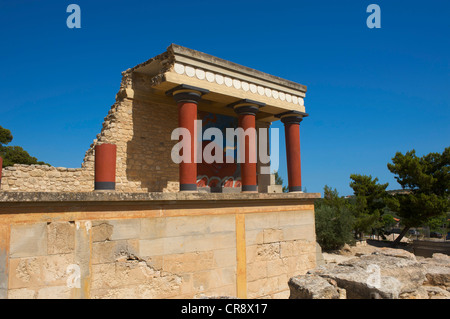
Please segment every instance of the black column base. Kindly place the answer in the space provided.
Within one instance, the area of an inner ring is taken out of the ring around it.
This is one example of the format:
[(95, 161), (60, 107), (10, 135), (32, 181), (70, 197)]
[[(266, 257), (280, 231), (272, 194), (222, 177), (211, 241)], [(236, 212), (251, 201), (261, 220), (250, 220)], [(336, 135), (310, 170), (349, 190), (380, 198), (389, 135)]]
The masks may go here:
[(95, 181), (94, 190), (115, 190), (115, 182), (96, 182)]
[(289, 192), (300, 192), (302, 191), (302, 187), (300, 186), (289, 186)]
[(180, 191), (197, 191), (197, 184), (180, 184)]
[(257, 185), (242, 185), (241, 187), (241, 191), (244, 192), (257, 192), (258, 188), (257, 189)]

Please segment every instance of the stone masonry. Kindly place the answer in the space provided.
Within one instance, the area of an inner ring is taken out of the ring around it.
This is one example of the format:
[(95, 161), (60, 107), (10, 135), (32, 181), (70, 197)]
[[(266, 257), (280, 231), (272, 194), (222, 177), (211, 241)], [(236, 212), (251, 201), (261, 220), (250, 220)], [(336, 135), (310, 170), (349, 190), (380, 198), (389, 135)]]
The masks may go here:
[[(316, 247), (312, 201), (317, 195), (305, 194), (303, 198), (296, 194), (249, 194), (243, 199), (241, 194), (186, 194), (142, 193), (133, 195), (122, 193), (65, 193), (14, 193), (4, 192), (0, 199), (0, 208), (6, 212), (2, 217), (0, 227), (0, 292), (1, 298), (195, 298), (207, 296), (233, 296), (243, 298), (289, 298), (288, 281), (290, 277), (303, 274), (316, 266)], [(266, 201), (262, 207), (258, 200)]]

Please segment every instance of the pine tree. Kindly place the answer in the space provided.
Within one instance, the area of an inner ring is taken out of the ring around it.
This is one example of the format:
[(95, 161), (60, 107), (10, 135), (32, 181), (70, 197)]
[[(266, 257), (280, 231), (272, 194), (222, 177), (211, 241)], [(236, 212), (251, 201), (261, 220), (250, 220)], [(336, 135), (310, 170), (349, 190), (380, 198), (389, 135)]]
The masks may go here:
[(357, 234), (362, 238), (364, 233), (371, 232), (375, 229), (381, 228), (384, 224), (382, 221), (383, 210), (386, 206), (385, 199), (387, 195), (386, 190), (388, 183), (384, 184), (378, 184), (378, 178), (372, 178), (372, 176), (353, 174), (349, 176), (352, 180), (350, 186), (354, 192), (353, 200), (355, 207), (354, 211), (356, 220), (355, 221), (355, 238)]
[(396, 246), (411, 227), (418, 227), (431, 222), (437, 218), (442, 218), (450, 207), (450, 147), (448, 147), (441, 153), (431, 153), (421, 157), (416, 156), (415, 150), (410, 151), (405, 154), (399, 152), (392, 158), (392, 162), (387, 165), (389, 170), (394, 174), (397, 181), (408, 192), (396, 195), (391, 197), (389, 202), (391, 209), (397, 213), (404, 228), (392, 245)]

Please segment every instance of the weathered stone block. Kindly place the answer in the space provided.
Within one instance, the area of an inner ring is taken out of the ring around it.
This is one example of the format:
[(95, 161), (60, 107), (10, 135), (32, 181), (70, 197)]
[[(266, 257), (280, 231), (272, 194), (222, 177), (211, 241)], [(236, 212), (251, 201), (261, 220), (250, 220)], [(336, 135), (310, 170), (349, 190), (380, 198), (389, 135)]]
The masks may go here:
[(34, 224), (11, 225), (10, 252), (10, 257), (13, 258), (19, 257), (42, 256), (47, 254), (47, 223), (38, 223)]
[(48, 254), (62, 254), (71, 253), (74, 251), (75, 243), (75, 224), (70, 222), (53, 222), (48, 224), (47, 228), (48, 234), (48, 239), (47, 244)]
[(252, 214), (246, 215), (245, 220), (245, 230), (262, 229), (276, 227), (278, 226), (278, 214), (270, 213), (254, 213), (256, 214)]
[(92, 223), (92, 240), (93, 242), (97, 242), (111, 240), (111, 238), (113, 231), (113, 225), (110, 225), (108, 221), (96, 221)]
[(247, 281), (253, 281), (267, 277), (267, 262), (265, 261), (258, 261), (256, 262), (248, 263), (246, 267), (246, 273)]
[(267, 273), (271, 276), (279, 276), (285, 274), (287, 274), (288, 267), (286, 262), (282, 259), (274, 259), (276, 260), (271, 260), (267, 261)]
[(190, 273), (211, 269), (215, 268), (214, 259), (214, 254), (211, 250), (206, 252), (194, 252), (181, 254), (167, 255), (163, 256), (163, 271), (179, 274)]
[(144, 257), (148, 257), (161, 255), (172, 254), (176, 254), (185, 252), (185, 237), (163, 237), (165, 238), (160, 238), (144, 240), (139, 240), (139, 256)]
[(310, 224), (314, 224), (314, 212), (311, 210), (299, 210), (301, 211), (296, 211), (280, 212), (278, 217), (279, 227)]
[(279, 242), (284, 240), (284, 232), (280, 229), (268, 228), (270, 229), (264, 229), (263, 232), (263, 241), (264, 243), (268, 243)]
[(298, 252), (296, 248), (297, 248), (294, 241), (285, 241), (280, 243), (280, 257), (282, 258), (294, 256), (298, 255)]
[(212, 215), (214, 216), (206, 216), (205, 223), (207, 227), (207, 229), (210, 233), (221, 232), (234, 232), (236, 228), (235, 223), (235, 215), (222, 215), (216, 216)]
[(138, 285), (150, 283), (156, 278), (161, 276), (161, 272), (149, 267), (145, 261), (133, 260), (127, 260), (123, 261), (119, 261), (113, 264), (97, 264), (92, 266), (92, 289), (111, 289), (125, 286)]
[(166, 223), (166, 236), (183, 236), (198, 235), (205, 234), (207, 230), (207, 226), (205, 220), (205, 216), (184, 216), (180, 217), (173, 217), (167, 218)]
[(8, 287), (9, 289), (24, 288), (38, 287), (43, 285), (42, 276), (42, 257), (28, 257), (26, 258), (14, 258), (10, 259), (9, 280)]
[(37, 294), (35, 290), (34, 289), (20, 288), (18, 289), (10, 289), (8, 292), (8, 299), (35, 299)]
[(283, 234), (285, 240), (305, 240), (313, 242), (315, 242), (315, 232), (314, 227), (311, 226), (313, 225), (309, 225), (305, 224), (307, 225), (298, 225), (286, 227), (282, 228)]
[(210, 271), (211, 276), (210, 277), (211, 282), (207, 285), (211, 288), (216, 288), (224, 286), (233, 285), (236, 283), (236, 271), (235, 267), (227, 267), (225, 268), (220, 268), (214, 269)]
[(111, 235), (110, 240), (115, 240), (132, 239), (139, 238), (140, 230), (140, 219), (124, 219), (122, 220), (109, 220), (109, 224), (113, 226), (112, 234)]
[(218, 249), (213, 251), (214, 265), (215, 268), (221, 268), (231, 266), (236, 266), (236, 248), (227, 248), (225, 249)]
[(222, 232), (224, 233), (220, 233), (210, 234), (208, 240), (211, 240), (213, 245), (213, 249), (216, 250), (232, 248), (236, 248), (236, 233), (234, 232)]
[(346, 290), (348, 300), (349, 299), (398, 299), (400, 294), (402, 293), (402, 282), (396, 278), (380, 274), (370, 273), (366, 269), (356, 265), (355, 266), (345, 265), (336, 265), (330, 264), (330, 267), (318, 268), (308, 272), (310, 274), (317, 275), (326, 279), (330, 279), (336, 282), (338, 287)]
[(68, 286), (53, 286), (49, 287), (44, 287), (40, 288), (37, 292), (37, 299), (70, 299), (72, 296), (72, 289), (67, 287)]
[(354, 259), (342, 262), (340, 265), (345, 266), (351, 265), (351, 267), (365, 270), (375, 266), (378, 267), (381, 276), (389, 276), (397, 279), (401, 284), (401, 292), (413, 291), (423, 284), (426, 279), (424, 267), (421, 264), (414, 260), (409, 258), (402, 258), (385, 255), (371, 254), (373, 255), (364, 255), (357, 259)]
[(288, 283), (290, 291), (289, 299), (339, 299), (340, 295), (338, 289), (327, 280), (319, 276), (311, 275), (307, 275), (303, 276), (299, 276), (290, 278)]
[[(280, 244), (278, 243), (268, 243), (270, 244), (266, 244), (258, 245), (256, 247), (256, 254), (254, 257), (254, 261), (266, 261), (280, 258)], [(246, 260), (250, 261), (249, 259)]]
[(282, 185), (268, 185), (267, 188), (267, 193), (281, 193), (283, 192), (282, 189), (283, 188)]
[(252, 245), (256, 245), (264, 243), (264, 230), (260, 229), (256, 229), (252, 230), (246, 230), (245, 234), (246, 244), (247, 246)]
[(67, 281), (69, 277), (68, 266), (75, 263), (74, 256), (73, 254), (66, 254), (62, 255), (57, 255), (47, 256), (42, 258), (42, 283), (46, 286), (60, 286), (67, 285)]
[(187, 236), (185, 238), (185, 251), (188, 252), (197, 252), (210, 251), (214, 249), (214, 243), (212, 240), (212, 236), (209, 234), (203, 234), (205, 235), (201, 235)]
[(140, 219), (141, 226), (140, 227), (141, 231), (140, 232), (140, 239), (152, 239), (166, 237), (166, 218), (143, 218), (145, 219)]
[(139, 240), (120, 240), (117, 241), (96, 242), (92, 244), (92, 264), (112, 263), (116, 261), (119, 257), (123, 256), (128, 257), (139, 256)]
[(193, 275), (193, 291), (197, 293), (206, 291), (213, 287), (213, 280), (211, 276), (211, 272), (209, 271), (201, 271), (199, 272), (195, 272)]
[(251, 298), (250, 299), (254, 298), (267, 296), (273, 293), (280, 291), (279, 286), (279, 281), (278, 277), (271, 277), (267, 278), (264, 278), (253, 281), (247, 283), (247, 298)]

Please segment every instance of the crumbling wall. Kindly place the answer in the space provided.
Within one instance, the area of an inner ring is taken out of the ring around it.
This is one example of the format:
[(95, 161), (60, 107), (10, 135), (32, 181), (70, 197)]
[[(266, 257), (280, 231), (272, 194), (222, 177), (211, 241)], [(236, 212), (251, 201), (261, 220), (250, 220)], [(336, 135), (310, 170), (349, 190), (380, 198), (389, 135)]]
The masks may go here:
[(171, 131), (177, 127), (178, 121), (178, 114), (176, 104), (168, 105), (154, 102), (150, 99), (132, 99), (122, 92), (128, 88), (149, 89), (148, 77), (124, 72), (120, 90), (113, 105), (104, 119), (100, 133), (96, 136), (86, 153), (80, 168), (71, 168), (51, 167), (39, 165), (17, 165), (3, 169), (2, 184), (0, 190), (6, 191), (77, 192), (92, 191), (94, 187), (95, 146), (104, 143), (116, 144), (117, 148), (116, 179), (116, 190), (120, 192), (136, 192), (163, 191), (170, 192), (179, 191), (175, 183), (178, 179), (178, 166), (171, 159), (170, 154), (174, 143), (171, 139)]
[(45, 165), (26, 165), (16, 164), (14, 166), (3, 168), (2, 177), (1, 191), (8, 191), (37, 192), (83, 192), (92, 191), (94, 186), (94, 171), (92, 170), (58, 167), (53, 167)]

